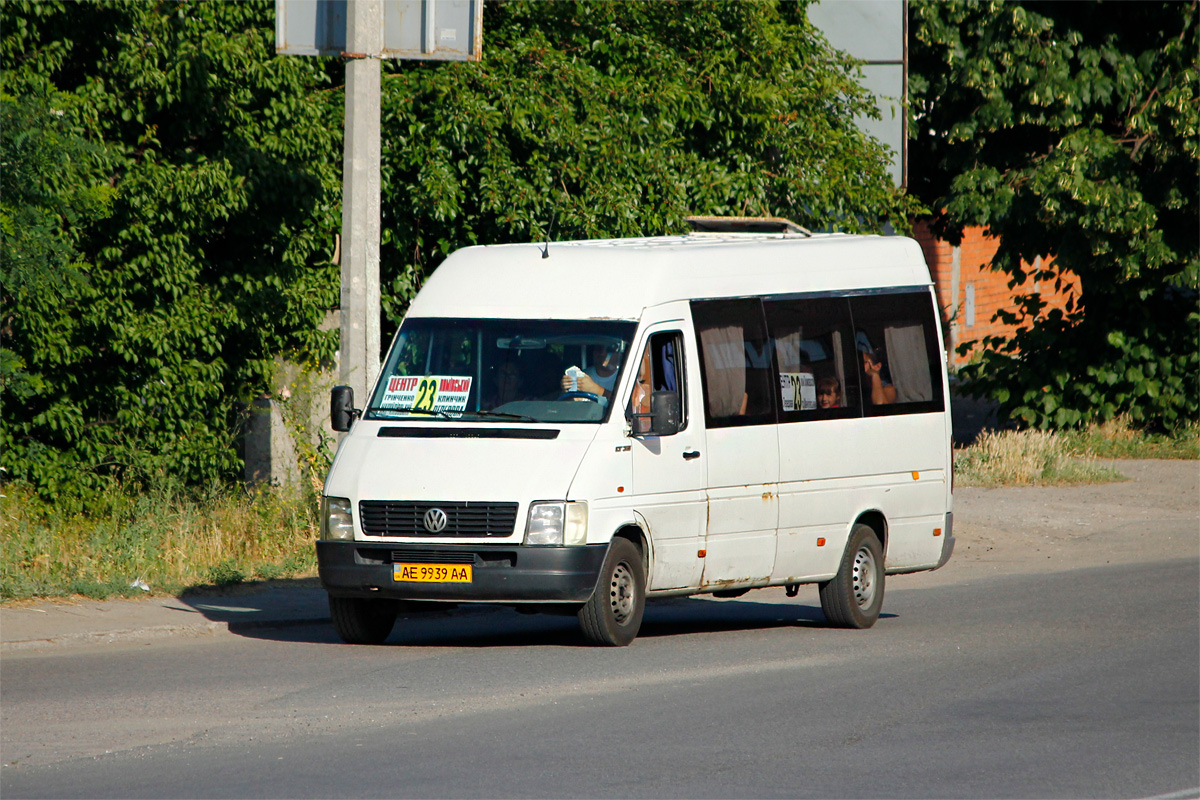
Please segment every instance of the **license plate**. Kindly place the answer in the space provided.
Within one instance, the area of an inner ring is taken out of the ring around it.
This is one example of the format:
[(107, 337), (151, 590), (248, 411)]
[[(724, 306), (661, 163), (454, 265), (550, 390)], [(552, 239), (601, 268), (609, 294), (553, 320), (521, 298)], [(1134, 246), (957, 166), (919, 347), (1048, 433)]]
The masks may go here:
[(428, 563), (395, 563), (393, 567), (393, 575), (394, 581), (440, 583), (471, 583), (473, 578), (472, 565)]

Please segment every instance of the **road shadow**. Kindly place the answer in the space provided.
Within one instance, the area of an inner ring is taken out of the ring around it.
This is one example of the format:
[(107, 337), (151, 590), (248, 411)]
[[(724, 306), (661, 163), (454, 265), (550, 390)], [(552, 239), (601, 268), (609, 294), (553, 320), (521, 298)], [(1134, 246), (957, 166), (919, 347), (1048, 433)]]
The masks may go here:
[[(433, 648), (552, 647), (574, 648), (591, 646), (583, 636), (574, 615), (525, 614), (508, 607), (488, 605), (462, 605), (442, 610), (404, 611), (399, 614), (393, 630), (382, 646)], [(738, 599), (716, 600), (710, 598), (688, 597), (648, 601), (638, 638), (647, 639), (788, 628), (814, 630), (830, 627), (820, 607), (799, 603), (772, 603)], [(244, 637), (281, 642), (342, 645), (327, 617), (323, 619), (277, 625), (230, 625), (230, 631)], [(896, 616), (882, 613), (881, 619)]]

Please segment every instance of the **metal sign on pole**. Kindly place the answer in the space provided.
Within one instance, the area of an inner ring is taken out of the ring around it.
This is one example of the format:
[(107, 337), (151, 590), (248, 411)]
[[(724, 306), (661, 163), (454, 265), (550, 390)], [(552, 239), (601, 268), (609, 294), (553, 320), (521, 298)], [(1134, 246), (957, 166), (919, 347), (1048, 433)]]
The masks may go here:
[(833, 46), (863, 60), (861, 85), (874, 95), (881, 118), (877, 120), (861, 115), (854, 120), (859, 128), (892, 149), (894, 155), (890, 171), (896, 186), (907, 185), (907, 0), (819, 0), (808, 6), (806, 13), (810, 22), (822, 32)]
[(479, 61), (481, 57), (483, 0), (276, 0), (276, 53), (285, 55), (338, 56), (346, 58), (343, 181), (343, 210), (341, 244), (341, 345), (339, 351), (339, 381), (353, 388), (357, 404), (365, 404), (379, 370), (380, 343), (380, 257), (381, 133), (380, 129), (381, 63), (382, 58)]
[[(482, 49), (482, 0), (382, 0), (383, 12), (383, 43), (377, 55), (383, 58), (479, 61)], [(347, 47), (347, 6), (352, 0), (276, 0), (276, 52), (285, 55), (313, 55), (336, 56), (355, 52), (355, 48)]]

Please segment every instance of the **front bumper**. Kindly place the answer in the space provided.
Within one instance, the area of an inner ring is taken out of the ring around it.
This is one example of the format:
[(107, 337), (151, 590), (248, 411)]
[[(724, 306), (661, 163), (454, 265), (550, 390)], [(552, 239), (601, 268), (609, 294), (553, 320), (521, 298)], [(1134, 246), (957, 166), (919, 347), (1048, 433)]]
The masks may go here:
[[(564, 547), (533, 547), (518, 545), (409, 544), (322, 540), (316, 543), (320, 579), (323, 586), (331, 596), (387, 598), (420, 601), (479, 602), (547, 602), (584, 603), (592, 596), (608, 548), (607, 544)], [(438, 562), (451, 561), (472, 564), (472, 583), (427, 583), (401, 582), (393, 580), (393, 564), (402, 561)]]

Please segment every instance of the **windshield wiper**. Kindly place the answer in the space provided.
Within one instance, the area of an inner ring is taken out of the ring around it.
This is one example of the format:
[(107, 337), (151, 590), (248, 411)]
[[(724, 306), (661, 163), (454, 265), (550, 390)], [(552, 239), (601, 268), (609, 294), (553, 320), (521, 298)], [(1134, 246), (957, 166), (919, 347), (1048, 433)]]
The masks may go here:
[(435, 416), (446, 419), (455, 419), (451, 415), (444, 411), (440, 410), (436, 410), (413, 408), (372, 408), (368, 409), (368, 413), (380, 415), (388, 415), (394, 417), (405, 414), (418, 414)]
[(535, 418), (525, 415), (511, 413), (486, 410), (479, 410), (477, 411), (467, 411), (461, 412), (465, 415), (474, 415), (478, 416), (508, 419), (529, 422), (540, 422)]

